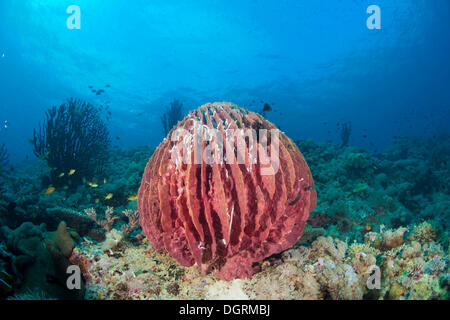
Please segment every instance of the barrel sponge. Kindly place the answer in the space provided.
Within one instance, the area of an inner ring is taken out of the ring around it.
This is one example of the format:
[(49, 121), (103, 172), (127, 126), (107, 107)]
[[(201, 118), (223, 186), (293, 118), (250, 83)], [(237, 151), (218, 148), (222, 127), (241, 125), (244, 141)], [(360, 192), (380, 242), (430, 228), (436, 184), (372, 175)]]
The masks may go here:
[[(258, 114), (238, 107), (230, 103), (208, 103), (191, 112), (170, 131), (167, 138), (160, 144), (146, 165), (138, 195), (138, 207), (141, 227), (155, 250), (168, 253), (184, 266), (196, 265), (202, 272), (214, 272), (217, 277), (228, 281), (235, 278), (250, 278), (257, 270), (254, 264), (271, 255), (285, 250), (295, 244), (301, 236), (310, 213), (316, 205), (316, 193), (311, 172), (297, 146), (273, 124)], [(229, 139), (231, 132), (247, 132), (240, 144), (238, 138)], [(196, 161), (199, 149), (201, 154), (200, 161)], [(278, 160), (268, 162), (269, 158)]]

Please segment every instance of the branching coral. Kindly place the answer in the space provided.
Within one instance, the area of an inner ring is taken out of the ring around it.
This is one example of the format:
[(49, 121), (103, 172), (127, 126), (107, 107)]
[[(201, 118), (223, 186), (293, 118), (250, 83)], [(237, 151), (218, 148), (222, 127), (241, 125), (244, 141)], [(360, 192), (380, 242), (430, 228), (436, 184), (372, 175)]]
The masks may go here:
[[(84, 210), (87, 215), (101, 227), (109, 234), (112, 230), (112, 228), (115, 222), (121, 218), (114, 213), (114, 207), (107, 207), (105, 214), (105, 219), (100, 219), (97, 215), (96, 210), (93, 208), (86, 209)], [(124, 238), (128, 237), (131, 233), (139, 227), (139, 212), (136, 210), (125, 209), (122, 213), (124, 215), (129, 219), (128, 223), (122, 226), (121, 231)]]
[(95, 209), (94, 208), (84, 209), (85, 213), (101, 227), (107, 232), (110, 232), (115, 221), (119, 219), (119, 217), (115, 215), (114, 214), (114, 208), (112, 207), (107, 207), (106, 211), (105, 212), (105, 219), (103, 220), (99, 218), (98, 217)]
[(127, 217), (129, 221), (127, 225), (122, 226), (121, 230), (124, 236), (124, 237), (128, 237), (131, 233), (139, 227), (139, 211), (137, 210), (133, 210), (127, 209), (123, 211), (123, 214)]
[[(71, 179), (71, 185), (81, 184), (82, 177), (90, 178), (106, 159), (106, 152), (110, 142), (109, 133), (105, 124), (100, 115), (101, 109), (90, 104), (77, 99), (68, 99), (67, 102), (57, 107), (50, 108), (46, 114), (46, 119), (43, 124), (39, 126), (38, 130), (34, 129), (32, 143), (34, 147), (33, 153), (39, 158), (46, 161), (51, 170), (51, 178), (52, 182), (55, 186), (64, 185)], [(72, 176), (68, 174), (72, 169), (76, 170), (76, 174)]]

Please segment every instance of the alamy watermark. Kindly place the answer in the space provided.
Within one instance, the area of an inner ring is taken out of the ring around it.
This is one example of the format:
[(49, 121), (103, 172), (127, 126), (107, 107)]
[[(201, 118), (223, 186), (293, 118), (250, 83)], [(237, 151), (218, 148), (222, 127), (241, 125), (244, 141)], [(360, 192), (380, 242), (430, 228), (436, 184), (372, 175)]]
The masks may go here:
[(367, 19), (366, 24), (367, 28), (371, 30), (376, 29), (381, 29), (381, 10), (379, 6), (375, 5), (371, 5), (367, 8), (366, 12), (367, 14), (371, 14)]
[(73, 29), (81, 29), (81, 10), (79, 6), (75, 5), (71, 5), (66, 9), (66, 13), (71, 15), (67, 18), (66, 23), (66, 25), (68, 29), (72, 30)]

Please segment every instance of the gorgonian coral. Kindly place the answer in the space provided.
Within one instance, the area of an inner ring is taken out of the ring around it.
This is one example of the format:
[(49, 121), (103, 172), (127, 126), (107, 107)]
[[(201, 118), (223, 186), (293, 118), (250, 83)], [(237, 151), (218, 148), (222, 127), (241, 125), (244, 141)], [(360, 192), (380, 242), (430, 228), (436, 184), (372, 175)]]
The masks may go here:
[(182, 103), (178, 100), (175, 99), (170, 105), (170, 107), (166, 107), (166, 109), (164, 113), (161, 117), (161, 122), (163, 126), (164, 134), (165, 135), (169, 134), (168, 133), (177, 123), (179, 121), (183, 118), (182, 115)]
[[(32, 143), (34, 147), (34, 154), (42, 160), (46, 160), (51, 170), (51, 177), (52, 183), (56, 186), (67, 184), (70, 179), (72, 185), (76, 185), (80, 183), (83, 177), (88, 178), (92, 177), (105, 159), (106, 157), (106, 152), (110, 142), (109, 133), (105, 123), (100, 116), (101, 109), (89, 103), (76, 99), (71, 98), (65, 103), (56, 108), (56, 106), (49, 109), (46, 114), (46, 119), (43, 124), (39, 126), (38, 130), (34, 129)], [(69, 177), (70, 170), (74, 170), (75, 174)]]

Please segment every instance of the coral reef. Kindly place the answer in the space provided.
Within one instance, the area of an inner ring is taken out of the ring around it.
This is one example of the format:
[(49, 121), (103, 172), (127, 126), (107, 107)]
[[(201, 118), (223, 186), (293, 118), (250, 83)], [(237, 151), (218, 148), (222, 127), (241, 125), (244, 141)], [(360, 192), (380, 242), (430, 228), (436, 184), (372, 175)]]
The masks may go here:
[[(7, 176), (0, 177), (0, 299), (8, 297), (26, 298), (31, 292), (42, 298), (80, 298), (62, 288), (59, 268), (67, 262), (68, 249), (57, 244), (54, 231), (60, 229), (61, 240), (66, 240), (70, 247), (69, 235), (75, 246), (70, 255), (70, 262), (79, 265), (86, 280), (86, 294), (80, 296), (89, 299), (206, 299), (233, 298), (266, 299), (449, 299), (448, 253), (450, 210), (450, 167), (448, 163), (450, 138), (441, 135), (434, 137), (397, 137), (392, 146), (381, 152), (371, 153), (359, 148), (313, 142), (306, 140), (297, 142), (311, 169), (318, 194), (318, 205), (310, 215), (302, 236), (294, 247), (254, 265), (261, 271), (253, 275), (252, 279), (225, 281), (218, 280), (213, 273), (203, 274), (194, 267), (182, 267), (170, 255), (154, 251), (137, 228), (126, 239), (120, 229), (130, 221), (123, 212), (127, 210), (136, 211), (136, 196), (147, 161), (152, 154), (152, 148), (136, 147), (127, 149), (111, 148), (102, 175), (97, 175), (91, 180), (97, 187), (82, 184), (75, 189), (58, 188), (50, 195), (44, 194), (50, 182), (46, 177), (50, 170), (44, 161), (31, 160), (9, 171)], [(83, 210), (93, 207), (98, 213), (99, 219), (103, 219), (107, 207), (113, 207), (118, 217), (111, 229), (110, 241), (106, 241), (106, 231), (96, 224)], [(380, 289), (367, 289), (367, 281), (374, 271), (375, 265), (381, 269)], [(59, 225), (62, 221), (66, 222), (66, 234)], [(109, 193), (115, 195), (110, 199), (105, 199)]]
[(51, 169), (50, 174), (51, 180), (54, 186), (61, 186), (65, 185), (72, 186), (81, 184), (83, 177), (87, 178), (91, 178), (102, 165), (107, 155), (107, 150), (110, 142), (108, 129), (100, 116), (100, 109), (88, 103), (72, 98), (58, 107), (54, 107), (48, 110), (46, 114), (46, 119), (42, 125), (38, 130), (34, 129), (32, 143), (34, 148), (33, 152), (40, 160), (45, 160)]
[(440, 144), (448, 145), (450, 151), (450, 141), (441, 137), (423, 139), (423, 138), (397, 138), (394, 144), (383, 152), (370, 153), (358, 148), (337, 146), (333, 144), (322, 144), (306, 140), (296, 142), (307, 159), (312, 172), (318, 195), (318, 205), (311, 214), (308, 223), (315, 227), (323, 227), (327, 236), (339, 237), (343, 234), (351, 240), (362, 241), (366, 233), (383, 225), (393, 228), (404, 226), (412, 228), (426, 221), (433, 224), (437, 233), (437, 237), (442, 239), (443, 245), (447, 248), (450, 216), (450, 192), (447, 185), (450, 181), (450, 168), (441, 157), (440, 161), (432, 160), (435, 146), (440, 150), (445, 149)]
[[(66, 299), (73, 299), (80, 298), (85, 293), (81, 291), (69, 291), (65, 285), (66, 269), (70, 263), (68, 259), (71, 256), (76, 240), (80, 238), (74, 230), (69, 230), (63, 221), (55, 232), (47, 232), (44, 224), (37, 226), (30, 222), (26, 222), (14, 230), (5, 226), (1, 228), (0, 236), (0, 265), (5, 273), (10, 275), (9, 279), (6, 278), (1, 281), (13, 287), (14, 290), (4, 290), (0, 284), (0, 295), (4, 296), (19, 295), (25, 294), (38, 289), (43, 292), (51, 298)], [(2, 241), (5, 245), (1, 245)]]
[[(267, 259), (260, 263), (261, 272), (257, 273), (250, 279), (235, 279), (231, 281), (218, 280), (212, 273), (203, 274), (195, 267), (182, 268), (166, 253), (159, 253), (149, 248), (145, 243), (132, 245), (126, 241), (109, 252), (101, 250), (101, 244), (96, 245), (89, 242), (82, 242), (75, 248), (71, 258), (73, 262), (79, 261), (86, 278), (86, 298), (93, 299), (307, 299), (349, 299), (446, 299), (447, 290), (443, 283), (448, 277), (448, 256), (440, 245), (433, 241), (421, 246), (418, 242), (409, 240), (419, 230), (413, 229), (409, 237), (404, 238), (404, 228), (375, 232), (362, 243), (354, 242), (350, 244), (331, 237), (319, 237), (309, 246), (297, 246), (282, 253), (279, 259)], [(402, 235), (403, 240), (401, 245), (392, 249), (379, 248), (374, 247), (378, 239), (390, 238), (390, 234)], [(372, 271), (379, 268), (379, 287), (370, 287)]]
[[(183, 266), (195, 265), (204, 272), (214, 271), (218, 277), (228, 280), (238, 277), (250, 277), (255, 271), (251, 264), (292, 246), (301, 236), (307, 219), (316, 202), (316, 195), (310, 171), (301, 153), (292, 141), (261, 116), (229, 103), (214, 103), (204, 105), (192, 112), (172, 130), (172, 134), (159, 145), (146, 167), (139, 192), (138, 205), (141, 226), (155, 249), (168, 252)], [(263, 150), (271, 152), (271, 158), (277, 157), (277, 164), (271, 164), (272, 173), (265, 175), (264, 170), (267, 166), (262, 159)], [(238, 132), (250, 131), (245, 136), (229, 139), (231, 130)], [(272, 145), (273, 133), (269, 136), (270, 129), (279, 133), (279, 140)], [(208, 149), (211, 153), (211, 163), (204, 159)], [(227, 151), (225, 155), (221, 154), (225, 143)], [(182, 163), (181, 159), (188, 155), (190, 159)], [(183, 130), (182, 136), (177, 136), (178, 129)], [(197, 162), (196, 154), (201, 154)], [(243, 155), (244, 161), (238, 161)], [(270, 150), (265, 150), (263, 144)]]
[(9, 157), (8, 156), (7, 150), (5, 145), (3, 144), (1, 145), (0, 146), (0, 175), (5, 173), (5, 167), (7, 166)]

